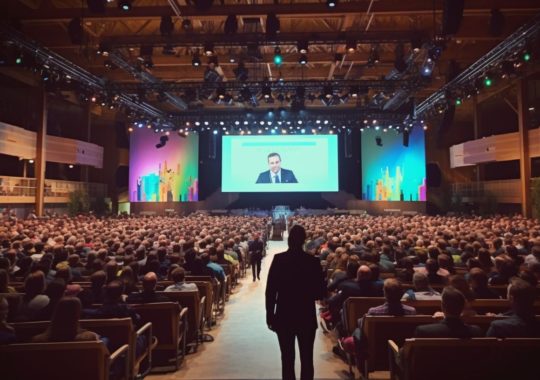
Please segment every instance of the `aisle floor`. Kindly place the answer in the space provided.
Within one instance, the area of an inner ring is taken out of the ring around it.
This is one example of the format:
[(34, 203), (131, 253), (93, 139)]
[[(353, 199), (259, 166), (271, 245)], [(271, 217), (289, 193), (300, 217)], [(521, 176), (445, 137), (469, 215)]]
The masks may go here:
[[(276, 335), (266, 327), (264, 297), (267, 274), (274, 254), (286, 250), (286, 241), (269, 241), (267, 255), (263, 260), (261, 276), (261, 281), (253, 282), (250, 271), (234, 290), (226, 307), (224, 316), (209, 333), (215, 338), (214, 342), (206, 343), (199, 347), (198, 352), (187, 356), (180, 369), (174, 373), (148, 376), (148, 380), (171, 380), (176, 379), (199, 380), (227, 379), (231, 380), (264, 379), (281, 379), (281, 370), (280, 353)], [(315, 373), (316, 379), (347, 379), (347, 365), (332, 353), (332, 339), (324, 334), (319, 327), (316, 336), (314, 353)], [(299, 378), (299, 357), (297, 352), (297, 377)]]

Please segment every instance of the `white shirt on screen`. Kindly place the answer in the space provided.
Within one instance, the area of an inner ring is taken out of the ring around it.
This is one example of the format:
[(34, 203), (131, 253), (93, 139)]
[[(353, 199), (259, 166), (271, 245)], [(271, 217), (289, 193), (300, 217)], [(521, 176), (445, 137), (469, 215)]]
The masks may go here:
[(271, 173), (272, 178), (272, 183), (281, 183), (281, 169), (277, 174)]

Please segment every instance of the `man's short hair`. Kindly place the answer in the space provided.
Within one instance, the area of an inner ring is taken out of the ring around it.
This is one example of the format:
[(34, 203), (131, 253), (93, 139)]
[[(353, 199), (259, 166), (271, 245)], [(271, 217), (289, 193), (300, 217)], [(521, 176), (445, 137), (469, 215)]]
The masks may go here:
[(181, 267), (174, 270), (173, 271), (171, 275), (172, 281), (174, 281), (176, 283), (183, 282), (185, 278), (185, 270)]
[(277, 156), (281, 162), (281, 158), (279, 153), (273, 152), (269, 154), (268, 153), (267, 160), (268, 160), (272, 157)]
[(403, 295), (403, 290), (401, 285), (399, 281), (395, 278), (389, 278), (384, 281), (383, 289), (385, 297), (388, 303), (399, 303)]
[(426, 274), (422, 272), (415, 272), (413, 275), (413, 284), (415, 289), (418, 290), (423, 290), (429, 288), (429, 281)]
[(457, 289), (451, 286), (448, 286), (443, 289), (441, 302), (443, 311), (446, 316), (460, 317), (465, 305), (466, 300), (464, 295)]
[(528, 312), (533, 310), (533, 306), (536, 296), (536, 288), (526, 281), (518, 277), (513, 277), (510, 281), (508, 291), (508, 295), (512, 300), (512, 304), (514, 308), (520, 311)]

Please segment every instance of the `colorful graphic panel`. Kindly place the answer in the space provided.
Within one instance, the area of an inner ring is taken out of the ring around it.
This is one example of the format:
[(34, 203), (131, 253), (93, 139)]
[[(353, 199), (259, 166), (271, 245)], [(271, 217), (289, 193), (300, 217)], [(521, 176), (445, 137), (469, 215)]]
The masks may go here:
[(179, 202), (198, 201), (198, 135), (193, 135), (183, 138), (172, 132), (167, 143), (161, 148), (156, 148), (162, 134), (157, 134), (151, 129), (137, 129), (131, 133), (130, 146), (130, 163), (129, 198), (131, 202)]
[[(408, 147), (403, 146), (403, 135), (391, 130), (385, 133), (381, 130), (367, 129), (361, 134), (362, 144), (362, 199), (377, 201), (426, 201), (426, 177), (425, 144), (424, 132), (422, 128), (414, 128), (410, 134)], [(377, 145), (376, 138), (380, 137), (381, 146)]]

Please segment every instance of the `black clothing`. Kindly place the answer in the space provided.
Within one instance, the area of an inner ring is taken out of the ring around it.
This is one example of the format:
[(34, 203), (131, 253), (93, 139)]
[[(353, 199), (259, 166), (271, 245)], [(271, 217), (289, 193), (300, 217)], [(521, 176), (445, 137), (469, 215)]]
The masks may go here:
[(540, 321), (536, 320), (534, 315), (526, 317), (513, 314), (510, 317), (492, 321), (490, 326), (486, 334), (487, 337), (508, 338), (536, 338), (540, 337)]
[(166, 302), (170, 302), (169, 298), (162, 294), (159, 294), (154, 291), (148, 292), (143, 291), (141, 292), (137, 292), (129, 294), (126, 300), (126, 303), (135, 304), (139, 303), (142, 304), (147, 303)]
[(471, 325), (466, 325), (460, 318), (448, 318), (448, 317), (439, 322), (426, 325), (418, 326), (415, 331), (414, 337), (423, 338), (464, 338), (483, 337), (484, 335), (481, 329), (477, 326)]
[(264, 246), (262, 240), (257, 239), (250, 242), (249, 245), (250, 262), (252, 270), (253, 280), (260, 279), (261, 264), (263, 253)]
[(268, 326), (277, 333), (282, 357), (282, 375), (285, 380), (295, 380), (294, 367), (295, 338), (298, 339), (300, 349), (301, 369), (301, 380), (312, 380), (314, 375), (313, 364), (313, 346), (317, 322), (315, 304), (315, 300), (323, 299), (326, 289), (323, 273), (318, 259), (307, 254), (302, 249), (296, 250), (290, 249), (283, 253), (275, 255), (269, 271), (266, 292), (266, 317)]

